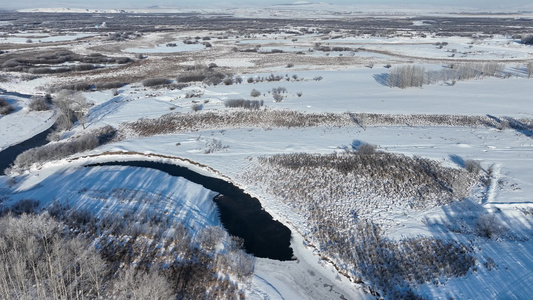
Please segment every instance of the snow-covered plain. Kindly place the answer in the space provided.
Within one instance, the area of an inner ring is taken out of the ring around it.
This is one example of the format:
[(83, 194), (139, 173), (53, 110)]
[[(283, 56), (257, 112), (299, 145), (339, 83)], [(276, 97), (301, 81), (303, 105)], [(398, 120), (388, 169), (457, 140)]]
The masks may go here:
[[(125, 212), (131, 203), (122, 201), (120, 191), (133, 191), (138, 204), (158, 213), (172, 214), (192, 227), (219, 224), (211, 191), (157, 171), (118, 167), (82, 168), (85, 163), (143, 158), (182, 164), (201, 172), (224, 177), (259, 198), (264, 208), (293, 231), (292, 246), (298, 261), (280, 262), (259, 258), (247, 297), (253, 299), (372, 299), (365, 285), (352, 283), (318, 255), (318, 251), (303, 238), (308, 232), (306, 220), (272, 194), (248, 184), (242, 174), (258, 156), (299, 152), (326, 154), (345, 151), (355, 139), (378, 145), (380, 150), (434, 159), (446, 166), (461, 168), (457, 158), (478, 160), (485, 170), (493, 165), (492, 184), (487, 191), (476, 191), (463, 201), (425, 211), (394, 209), (386, 213), (376, 212), (376, 222), (384, 226), (386, 237), (394, 239), (419, 236), (456, 240), (471, 245), (478, 263), (465, 277), (444, 279), (439, 284), (425, 283), (415, 288), (423, 297), (439, 299), (527, 299), (533, 292), (533, 287), (527, 283), (533, 280), (532, 202), (533, 186), (533, 141), (531, 131), (482, 127), (406, 126), (366, 126), (291, 128), (223, 128), (145, 137), (130, 137), (69, 158), (39, 166), (14, 179), (0, 176), (0, 192), (9, 191), (11, 200), (30, 198), (46, 199), (50, 203), (59, 198), (71, 200), (71, 204), (104, 214)], [(118, 96), (113, 96), (111, 91), (83, 93), (94, 104), (87, 118), (88, 129), (109, 125), (119, 128), (122, 123), (146, 117), (152, 119), (171, 112), (192, 114), (191, 105), (203, 102), (203, 111), (232, 110), (224, 107), (225, 99), (250, 98), (251, 89), (258, 89), (268, 109), (288, 109), (308, 112), (408, 114), (489, 115), (533, 119), (531, 88), (533, 80), (521, 74), (506, 79), (496, 78), (459, 82), (453, 84), (441, 83), (406, 89), (389, 88), (379, 80), (389, 70), (380, 65), (369, 68), (362, 66), (330, 66), (328, 70), (315, 70), (309, 65), (291, 68), (280, 65), (271, 70), (242, 74), (243, 84), (208, 86), (199, 84), (180, 90), (144, 90), (133, 84), (120, 88)], [(433, 60), (421, 64), (430, 69), (441, 68), (451, 53), (446, 50), (457, 48), (457, 53), (468, 52), (467, 58), (510, 60), (531, 60), (533, 49), (499, 37), (469, 46), (471, 39), (451, 38), (422, 40), (365, 37), (358, 39), (335, 39), (327, 42), (388, 52), (379, 60), (385, 60), (391, 55), (405, 55)], [(13, 114), (0, 118), (0, 150), (42, 130), (46, 120), (52, 120), (52, 113), (28, 113), (26, 99), (13, 99), (21, 107)], [(487, 239), (474, 235), (475, 216), (494, 213), (509, 231), (498, 239)], [(292, 42), (268, 37), (240, 42), (266, 45), (263, 49), (275, 49), (274, 42), (293, 48)], [(236, 65), (251, 68), (254, 61), (240, 61), (222, 57), (212, 57), (212, 61), (228, 66)], [(271, 73), (289, 77), (279, 82), (246, 83), (247, 78), (267, 77)], [(273, 102), (271, 89), (283, 86), (288, 90), (282, 102)], [(29, 92), (25, 82), (1, 85), (15, 92)], [(220, 141), (224, 147), (214, 152), (205, 151), (212, 140)], [(148, 203), (151, 194), (163, 195), (165, 203)], [(450, 223), (465, 225), (462, 233), (452, 232)], [(200, 91), (201, 97), (186, 98), (186, 93), (192, 90)], [(433, 45), (437, 41), (450, 43), (442, 49)], [(186, 159), (207, 167), (200, 168), (181, 159)], [(489, 269), (485, 264), (490, 258), (496, 265)], [(151, 49), (157, 53), (160, 45)], [(74, 131), (83, 131), (79, 125)], [(508, 68), (517, 66), (513, 61)]]

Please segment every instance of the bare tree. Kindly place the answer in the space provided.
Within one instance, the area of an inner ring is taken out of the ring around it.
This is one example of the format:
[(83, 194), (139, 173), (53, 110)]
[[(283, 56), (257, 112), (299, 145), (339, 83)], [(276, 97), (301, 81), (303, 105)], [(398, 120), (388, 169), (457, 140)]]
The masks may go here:
[(104, 281), (107, 277), (107, 267), (105, 263), (88, 241), (74, 236), (68, 236), (61, 224), (53, 220), (46, 215), (23, 215), (19, 217), (8, 216), (0, 219), (0, 292), (2, 296), (11, 299), (63, 299), (86, 298), (99, 298)]
[(57, 93), (54, 102), (53, 102), (60, 111), (60, 115), (57, 122), (58, 124), (58, 130), (67, 130), (71, 128), (75, 121), (78, 121), (83, 127), (85, 129), (86, 116), (88, 113), (91, 105), (81, 93), (68, 90), (62, 90)]
[(172, 286), (166, 278), (155, 271), (147, 272), (140, 271), (133, 268), (130, 268), (120, 274), (118, 279), (115, 282), (112, 290), (108, 296), (118, 299), (132, 299), (136, 300), (151, 299), (157, 300), (176, 299), (176, 297), (173, 293)]
[(198, 242), (201, 246), (203, 248), (207, 250), (212, 250), (223, 240), (225, 232), (221, 227), (217, 226), (208, 226), (201, 230), (198, 234), (197, 238)]
[(84, 129), (87, 127), (85, 127), (86, 121), (86, 116), (88, 115), (91, 105), (81, 93), (75, 93), (72, 97), (72, 103), (71, 105), (77, 119)]

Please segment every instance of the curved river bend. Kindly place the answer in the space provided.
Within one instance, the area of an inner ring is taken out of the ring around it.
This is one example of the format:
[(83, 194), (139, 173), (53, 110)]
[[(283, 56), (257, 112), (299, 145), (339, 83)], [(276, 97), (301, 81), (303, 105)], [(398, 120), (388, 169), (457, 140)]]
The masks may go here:
[(87, 167), (100, 166), (128, 166), (154, 169), (165, 172), (170, 175), (182, 177), (190, 181), (201, 185), (210, 190), (220, 194), (213, 198), (219, 209), (221, 221), (224, 226), (231, 235), (237, 236), (243, 238), (245, 250), (257, 257), (274, 259), (284, 261), (293, 259), (293, 251), (290, 245), (291, 231), (281, 223), (272, 219), (271, 215), (264, 211), (258, 199), (254, 198), (247, 194), (241, 189), (232, 184), (221, 179), (205, 176), (197, 173), (187, 168), (175, 165), (149, 161), (129, 161), (125, 162), (108, 162), (88, 165)]

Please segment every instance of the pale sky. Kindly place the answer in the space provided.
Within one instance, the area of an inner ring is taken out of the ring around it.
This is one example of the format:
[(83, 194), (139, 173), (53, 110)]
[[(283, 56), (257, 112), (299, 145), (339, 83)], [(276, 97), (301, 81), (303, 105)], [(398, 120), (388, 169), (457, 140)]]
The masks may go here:
[[(57, 7), (84, 8), (143, 8), (151, 6), (159, 6), (181, 8), (214, 7), (230, 7), (263, 5), (282, 4), (286, 4), (296, 2), (296, 0), (198, 0), (191, 1), (175, 0), (68, 0), (0, 0), (0, 9), (34, 8)], [(508, 1), (496, 0), (447, 0), (443, 1), (419, 0), (406, 0), (402, 1), (386, 0), (326, 0), (325, 2), (331, 4), (354, 5), (392, 5), (396, 7), (421, 5), (426, 6), (448, 6), (469, 7), (481, 9), (491, 9), (517, 7), (525, 5), (531, 5), (532, 0), (512, 0)], [(311, 2), (320, 2), (318, 1), (308, 1)]]

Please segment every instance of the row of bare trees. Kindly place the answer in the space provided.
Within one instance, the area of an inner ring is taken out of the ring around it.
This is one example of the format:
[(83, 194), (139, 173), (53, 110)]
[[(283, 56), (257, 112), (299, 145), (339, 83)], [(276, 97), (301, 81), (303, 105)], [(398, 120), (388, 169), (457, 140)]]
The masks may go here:
[[(411, 87), (421, 87), (425, 85), (433, 84), (439, 82), (451, 82), (452, 86), (457, 81), (461, 81), (486, 78), (487, 77), (507, 78), (512, 74), (505, 71), (505, 65), (497, 62), (487, 62), (485, 63), (468, 63), (452, 64), (445, 68), (438, 71), (434, 70), (428, 70), (421, 66), (417, 65), (402, 65), (391, 68), (387, 78), (387, 85), (390, 87), (406, 88)], [(529, 79), (533, 73), (533, 63), (529, 62), (522, 70), (522, 67), (517, 67), (517, 72), (522, 73), (526, 73)], [(516, 76), (524, 76), (519, 74)]]
[(139, 216), (127, 218), (98, 216), (88, 210), (82, 211), (56, 203), (42, 214), (35, 214), (38, 210), (38, 201), (23, 200), (25, 208), (23, 215), (13, 215), (14, 210), (0, 218), (0, 299), (236, 299), (242, 296), (241, 284), (247, 282), (254, 272), (255, 258), (242, 250), (243, 240), (230, 236), (221, 226), (208, 226), (193, 234), (181, 223), (150, 219), (146, 220)]

